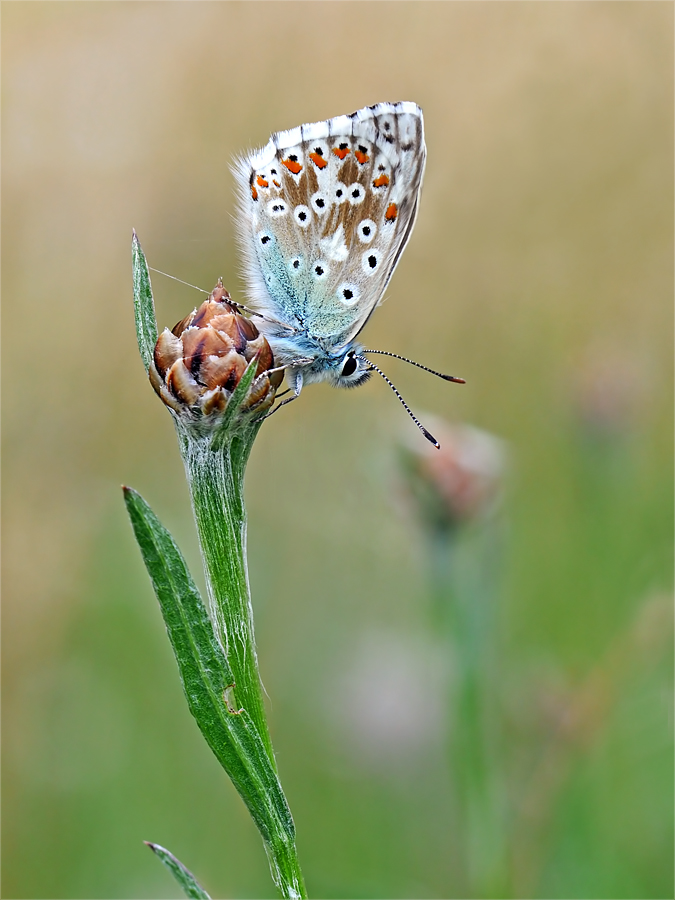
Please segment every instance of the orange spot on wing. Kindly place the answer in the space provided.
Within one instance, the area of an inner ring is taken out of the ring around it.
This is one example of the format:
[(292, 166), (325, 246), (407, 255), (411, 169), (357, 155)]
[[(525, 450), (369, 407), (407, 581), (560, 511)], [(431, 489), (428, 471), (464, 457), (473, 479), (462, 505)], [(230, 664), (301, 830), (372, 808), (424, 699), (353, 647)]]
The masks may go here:
[(350, 148), (345, 148), (335, 147), (332, 152), (342, 161), (350, 152)]
[(373, 182), (373, 186), (377, 188), (388, 186), (390, 178), (385, 174), (380, 174)]
[(354, 154), (359, 164), (364, 164), (369, 161), (369, 156), (365, 153), (357, 149)]
[(289, 159), (285, 160), (282, 160), (282, 164), (293, 174), (298, 174), (302, 169), (302, 165), (296, 161)]
[(275, 179), (273, 179), (273, 184), (278, 188), (282, 187), (281, 186), (279, 182)]
[(313, 152), (308, 155), (313, 162), (319, 169), (324, 169), (327, 165), (327, 161), (321, 156), (317, 153)]
[(398, 211), (396, 203), (390, 203), (386, 211), (385, 216), (385, 221), (394, 221), (397, 217)]
[(261, 176), (259, 175), (256, 180), (258, 185), (259, 186), (265, 188), (269, 186), (267, 181)]
[(258, 199), (258, 193), (256, 188), (255, 185), (251, 184), (251, 189), (252, 199), (255, 201), (259, 200)]

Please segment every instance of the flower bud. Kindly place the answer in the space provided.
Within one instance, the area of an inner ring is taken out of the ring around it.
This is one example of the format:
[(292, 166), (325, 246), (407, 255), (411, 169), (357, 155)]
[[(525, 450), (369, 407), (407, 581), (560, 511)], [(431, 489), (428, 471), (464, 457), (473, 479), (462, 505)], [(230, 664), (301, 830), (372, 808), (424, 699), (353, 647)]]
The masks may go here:
[(149, 378), (157, 394), (170, 409), (184, 420), (207, 424), (216, 421), (225, 410), (231, 396), (251, 361), (257, 357), (256, 375), (241, 405), (242, 411), (264, 411), (272, 405), (278, 387), (283, 379), (283, 371), (269, 372), (274, 366), (273, 353), (266, 339), (251, 321), (240, 314), (230, 300), (230, 296), (220, 280), (209, 297), (171, 330), (165, 329), (160, 335), (154, 350), (154, 360), (149, 369)]
[(443, 531), (478, 520), (490, 514), (501, 498), (505, 465), (505, 445), (501, 440), (486, 432), (465, 424), (452, 425), (427, 414), (424, 420), (430, 422), (434, 435), (440, 440), (440, 451), (423, 442), (407, 442), (401, 446), (401, 461), (409, 491), (415, 499), (422, 519), (432, 527)]

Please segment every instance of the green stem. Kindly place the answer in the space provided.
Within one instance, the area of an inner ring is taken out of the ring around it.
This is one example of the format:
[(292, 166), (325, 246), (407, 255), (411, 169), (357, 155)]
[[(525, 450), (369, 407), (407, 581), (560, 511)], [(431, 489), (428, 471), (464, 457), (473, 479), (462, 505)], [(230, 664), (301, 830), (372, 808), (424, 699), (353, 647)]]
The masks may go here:
[(243, 479), (245, 467), (258, 427), (240, 429), (238, 436), (213, 449), (210, 435), (198, 436), (179, 427), (180, 446), (190, 491), (206, 578), (206, 583), (213, 621), (233, 674), (235, 685), (232, 691), (232, 705), (245, 708), (256, 726), (275, 770), (276, 766), (265, 714), (263, 697), (256, 655), (253, 617), (246, 561), (246, 513), (243, 496)]
[(495, 628), (495, 585), (492, 580), (495, 564), (494, 536), (489, 522), (484, 528), (468, 533), (432, 531), (430, 537), (433, 607), (436, 626), (452, 648), (456, 665), (452, 695), (453, 723), (450, 744), (450, 757), (463, 837), (468, 894), (475, 897), (508, 896), (504, 836), (503, 790), (499, 752), (497, 685), (499, 677)]
[(269, 843), (264, 843), (265, 848), (272, 873), (273, 880), (281, 892), (283, 897), (292, 900), (306, 900), (307, 894), (296, 850), (295, 843), (274, 839)]
[[(277, 768), (266, 718), (255, 644), (254, 625), (246, 559), (246, 512), (243, 495), (244, 472), (259, 425), (239, 426), (235, 435), (214, 447), (211, 435), (198, 436), (178, 426), (179, 441), (189, 486), (204, 566), (211, 616), (235, 681), (228, 700), (232, 707), (245, 709), (256, 727), (275, 773)], [(265, 845), (274, 880), (284, 897), (307, 897), (294, 840), (281, 830), (273, 830)]]

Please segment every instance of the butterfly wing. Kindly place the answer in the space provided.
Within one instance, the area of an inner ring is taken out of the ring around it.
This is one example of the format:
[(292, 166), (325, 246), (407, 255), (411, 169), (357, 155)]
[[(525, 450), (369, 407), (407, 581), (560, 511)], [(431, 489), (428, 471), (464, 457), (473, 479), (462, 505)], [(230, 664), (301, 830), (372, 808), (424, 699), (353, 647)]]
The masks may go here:
[(361, 330), (383, 293), (411, 233), (416, 216), (426, 156), (422, 111), (415, 103), (380, 104), (322, 122), (305, 125), (273, 135), (267, 146), (240, 159), (234, 168), (239, 190), (238, 230), (243, 247), (250, 305), (259, 312), (288, 324), (325, 348), (336, 349), (349, 341)]

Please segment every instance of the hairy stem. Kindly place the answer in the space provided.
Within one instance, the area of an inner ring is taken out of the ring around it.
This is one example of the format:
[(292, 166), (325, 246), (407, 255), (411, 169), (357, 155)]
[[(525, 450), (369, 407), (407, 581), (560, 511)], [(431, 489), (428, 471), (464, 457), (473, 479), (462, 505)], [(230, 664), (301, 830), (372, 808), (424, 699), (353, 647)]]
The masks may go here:
[[(246, 513), (243, 496), (244, 471), (259, 425), (240, 428), (230, 441), (219, 442), (215, 450), (210, 435), (198, 437), (179, 428), (180, 447), (185, 466), (204, 565), (211, 616), (231, 670), (234, 683), (227, 702), (236, 709), (245, 709), (256, 727), (273, 769), (277, 769), (265, 713), (255, 645), (254, 625), (246, 559)], [(283, 829), (274, 829), (264, 843), (275, 882), (284, 897), (307, 897), (294, 841)]]
[(179, 429), (181, 451), (187, 476), (205, 571), (208, 596), (213, 620), (233, 674), (235, 684), (232, 693), (232, 704), (245, 709), (257, 727), (275, 771), (276, 766), (267, 724), (256, 655), (253, 616), (246, 561), (246, 513), (243, 497), (243, 474), (258, 427), (253, 426), (216, 449), (212, 449), (210, 436), (198, 437)]

